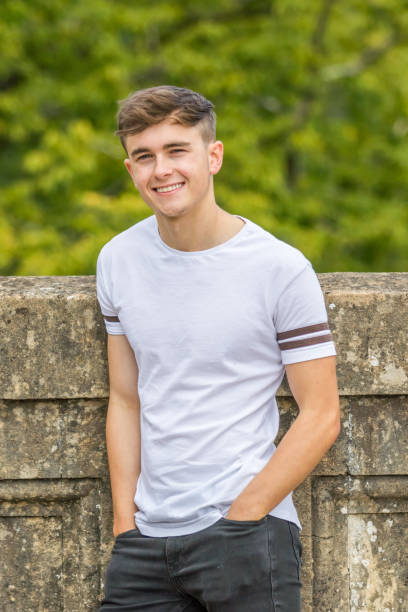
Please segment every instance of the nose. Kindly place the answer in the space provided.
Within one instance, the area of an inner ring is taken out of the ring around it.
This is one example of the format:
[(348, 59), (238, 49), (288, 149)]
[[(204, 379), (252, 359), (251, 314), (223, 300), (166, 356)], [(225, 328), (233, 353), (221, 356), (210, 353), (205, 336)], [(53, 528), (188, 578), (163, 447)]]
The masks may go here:
[(172, 170), (170, 160), (164, 156), (157, 155), (155, 162), (154, 171), (155, 176), (159, 179), (164, 178), (172, 174)]

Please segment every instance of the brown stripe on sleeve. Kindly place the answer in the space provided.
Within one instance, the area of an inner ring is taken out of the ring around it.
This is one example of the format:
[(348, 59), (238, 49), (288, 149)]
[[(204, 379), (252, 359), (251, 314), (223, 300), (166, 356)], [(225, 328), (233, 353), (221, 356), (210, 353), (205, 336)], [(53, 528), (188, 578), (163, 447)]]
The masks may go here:
[(293, 349), (308, 346), (314, 345), (322, 343), (329, 342), (333, 339), (331, 334), (325, 334), (327, 335), (314, 336), (314, 337), (297, 340), (288, 342), (284, 342), (278, 345), (282, 351), (283, 350)]
[(111, 316), (103, 315), (103, 316), (106, 321), (113, 322), (120, 322), (118, 316)]
[(312, 325), (283, 332), (277, 334), (278, 341), (297, 336), (324, 330), (330, 330), (327, 322), (324, 323), (321, 323)]

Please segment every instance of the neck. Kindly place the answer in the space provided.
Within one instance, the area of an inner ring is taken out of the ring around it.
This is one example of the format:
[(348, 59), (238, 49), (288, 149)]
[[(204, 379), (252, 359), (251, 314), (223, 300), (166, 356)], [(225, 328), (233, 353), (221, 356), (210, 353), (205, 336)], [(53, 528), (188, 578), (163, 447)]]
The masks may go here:
[(175, 249), (183, 251), (198, 251), (210, 249), (233, 237), (243, 226), (242, 220), (228, 213), (222, 209), (215, 203), (204, 210), (196, 210), (185, 216), (178, 217), (173, 219), (156, 214), (160, 236), (163, 241), (169, 246)]

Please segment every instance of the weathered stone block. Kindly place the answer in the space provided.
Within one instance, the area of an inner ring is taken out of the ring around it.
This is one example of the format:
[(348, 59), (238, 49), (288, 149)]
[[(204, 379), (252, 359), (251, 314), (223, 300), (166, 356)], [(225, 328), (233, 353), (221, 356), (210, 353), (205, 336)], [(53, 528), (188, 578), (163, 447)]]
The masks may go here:
[(65, 402), (0, 401), (0, 479), (97, 477), (107, 471), (105, 436), (106, 400), (70, 400)]
[[(313, 610), (352, 612), (392, 609), (396, 612), (404, 612), (408, 596), (408, 570), (406, 554), (406, 531), (408, 507), (408, 477), (367, 477), (363, 478), (341, 477), (315, 477), (312, 486), (313, 508), (313, 561), (314, 567)], [(384, 584), (388, 585), (385, 590), (380, 587)]]
[(347, 432), (347, 466), (349, 474), (362, 475), (407, 474), (408, 470), (407, 450), (408, 446), (408, 398), (404, 396), (395, 396), (381, 397), (349, 398), (347, 412), (344, 422), (344, 427)]
[(0, 370), (0, 397), (18, 399), (96, 397), (107, 397), (106, 339), (103, 320), (96, 303), (95, 276), (71, 277), (44, 277), (0, 277), (0, 341), (1, 345)]
[(338, 367), (339, 387), (342, 395), (408, 394), (408, 367), (407, 356), (408, 334), (408, 273), (335, 273), (319, 275), (325, 297), (331, 326), (338, 354)]
[(408, 567), (406, 553), (408, 546), (408, 531), (406, 527), (406, 514), (394, 514), (378, 513), (374, 514), (350, 515), (347, 526), (348, 532), (348, 565), (350, 573), (350, 612), (355, 612), (377, 610), (393, 610), (403, 612), (407, 605), (408, 599)]
[(0, 534), (2, 558), (2, 570), (0, 577), (1, 609), (6, 612), (47, 611), (65, 610), (71, 612), (81, 612), (95, 609), (101, 591), (100, 560), (101, 487), (99, 481), (85, 480), (0, 481)]
[(7, 559), (2, 564), (2, 570), (0, 574), (1, 609), (5, 612), (13, 612), (17, 610), (40, 610), (44, 612), (54, 612), (61, 609), (62, 595), (61, 585), (62, 571), (62, 537), (61, 522), (58, 517), (0, 516), (0, 540), (2, 548), (7, 550)]
[(59, 409), (57, 403), (10, 402), (0, 401), (0, 479), (56, 478), (60, 477), (61, 449)]
[(107, 475), (108, 468), (106, 452), (105, 429), (107, 400), (70, 400), (61, 404), (60, 410), (61, 428), (61, 445), (63, 452), (61, 459), (61, 476), (65, 478), (92, 477), (100, 477), (105, 474)]

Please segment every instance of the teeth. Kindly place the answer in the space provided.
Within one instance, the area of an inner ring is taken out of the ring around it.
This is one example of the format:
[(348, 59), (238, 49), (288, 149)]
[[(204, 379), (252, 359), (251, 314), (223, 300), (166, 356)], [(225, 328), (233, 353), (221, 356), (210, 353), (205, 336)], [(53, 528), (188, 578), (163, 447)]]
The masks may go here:
[(181, 187), (183, 184), (184, 183), (180, 183), (171, 186), (159, 188), (156, 188), (156, 191), (160, 193), (169, 192)]

